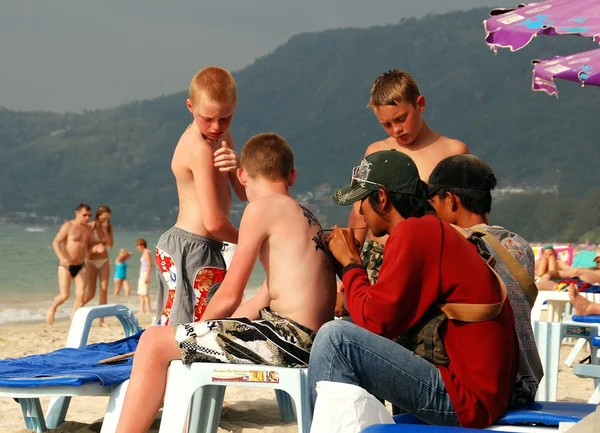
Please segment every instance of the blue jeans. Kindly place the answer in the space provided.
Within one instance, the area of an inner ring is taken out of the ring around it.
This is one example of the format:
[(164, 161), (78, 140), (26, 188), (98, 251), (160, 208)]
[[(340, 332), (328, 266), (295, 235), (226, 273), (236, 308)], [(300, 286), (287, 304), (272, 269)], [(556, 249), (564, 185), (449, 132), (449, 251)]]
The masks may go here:
[(403, 410), (430, 424), (454, 426), (460, 426), (439, 371), (436, 367), (411, 351), (392, 341), (346, 321), (334, 320), (325, 324), (318, 332), (311, 351), (308, 372), (308, 400), (309, 408), (305, 426), (310, 430), (316, 397), (316, 382), (321, 381), (331, 381), (357, 385), (376, 397), (384, 399)]

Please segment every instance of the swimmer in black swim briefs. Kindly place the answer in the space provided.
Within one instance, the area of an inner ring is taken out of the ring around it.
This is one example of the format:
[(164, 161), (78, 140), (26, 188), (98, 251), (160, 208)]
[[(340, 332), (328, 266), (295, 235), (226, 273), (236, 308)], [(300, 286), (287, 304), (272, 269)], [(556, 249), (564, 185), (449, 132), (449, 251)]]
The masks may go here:
[[(84, 266), (84, 263), (76, 265), (70, 265), (67, 267), (65, 267), (69, 272), (72, 278), (75, 278)], [(58, 265), (61, 266), (60, 261), (59, 261)]]

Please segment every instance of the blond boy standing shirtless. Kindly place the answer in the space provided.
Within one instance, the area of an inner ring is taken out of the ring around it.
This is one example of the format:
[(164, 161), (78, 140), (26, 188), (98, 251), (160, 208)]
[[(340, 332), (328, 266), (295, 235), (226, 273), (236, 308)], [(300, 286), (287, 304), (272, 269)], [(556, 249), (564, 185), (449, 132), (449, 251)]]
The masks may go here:
[[(250, 202), (244, 212), (240, 226), (238, 246), (223, 284), (213, 297), (201, 322), (181, 325), (175, 331), (161, 327), (153, 327), (144, 332), (136, 351), (131, 377), (116, 433), (139, 433), (147, 431), (160, 407), (165, 389), (168, 368), (171, 360), (182, 359), (184, 363), (199, 362), (252, 363), (292, 367), (306, 367), (314, 338), (319, 328), (332, 318), (335, 299), (335, 278), (321, 226), (313, 214), (290, 197), (288, 189), (294, 182), (293, 155), (290, 147), (284, 139), (276, 134), (268, 133), (252, 137), (243, 147), (238, 177), (245, 188)], [(240, 306), (243, 292), (258, 257), (266, 271), (266, 280), (255, 297)], [(222, 319), (231, 316), (236, 318)]]
[(230, 183), (240, 200), (246, 200), (245, 191), (235, 176), (239, 161), (229, 129), (237, 101), (237, 89), (233, 76), (226, 70), (216, 67), (208, 67), (198, 72), (192, 79), (186, 104), (193, 117), (193, 122), (182, 135), (174, 152), (171, 167), (176, 180), (179, 202), (179, 211), (176, 225), (161, 236), (157, 244), (155, 259), (159, 284), (157, 302), (157, 323), (162, 326), (199, 321), (208, 301), (224, 279), (226, 267), (221, 252), (223, 246), (222, 242), (237, 243), (238, 231), (229, 220), (231, 201)]
[(84, 266), (84, 260), (87, 255), (90, 244), (92, 229), (87, 223), (91, 215), (91, 209), (89, 205), (82, 203), (77, 206), (74, 219), (64, 223), (52, 242), (53, 249), (59, 260), (58, 270), (59, 293), (55, 298), (46, 316), (46, 323), (52, 326), (57, 308), (69, 298), (71, 282), (75, 281), (75, 295), (76, 299), (72, 309), (71, 318), (75, 312), (84, 302), (86, 276)]
[[(372, 143), (365, 152), (365, 156), (381, 150), (396, 150), (407, 154), (415, 162), (421, 178), (426, 183), (434, 167), (445, 157), (458, 154), (469, 153), (468, 147), (461, 141), (444, 136), (428, 127), (423, 117), (426, 106), (425, 98), (420, 92), (416, 82), (410, 74), (400, 69), (396, 69), (382, 74), (374, 81), (368, 106), (372, 110), (389, 137), (383, 140)], [(385, 243), (387, 236), (377, 238), (371, 234), (367, 237), (367, 230), (355, 230), (355, 234), (361, 245), (365, 243), (362, 256), (373, 285), (376, 281)], [(348, 227), (359, 228), (367, 227), (359, 210), (359, 205), (354, 205), (351, 211), (348, 222)]]

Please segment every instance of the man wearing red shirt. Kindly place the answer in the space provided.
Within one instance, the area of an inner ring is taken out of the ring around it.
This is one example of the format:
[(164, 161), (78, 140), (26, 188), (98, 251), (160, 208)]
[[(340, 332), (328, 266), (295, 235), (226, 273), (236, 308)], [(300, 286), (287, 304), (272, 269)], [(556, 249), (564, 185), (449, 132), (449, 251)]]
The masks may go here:
[(447, 319), (442, 325), (440, 333), (449, 361), (446, 365), (434, 365), (391, 340), (411, 329), (433, 308), (446, 303), (491, 304), (501, 302), (502, 295), (495, 277), (479, 255), (476, 246), (467, 240), (451, 226), (437, 218), (427, 200), (427, 185), (421, 181), (415, 164), (408, 155), (396, 151), (381, 151), (369, 155), (353, 171), (351, 184), (337, 191), (332, 198), (338, 205), (349, 205), (360, 200), (360, 212), (370, 230), (377, 236), (389, 234), (378, 282), (371, 285), (357, 249), (352, 229), (335, 228), (328, 238), (330, 250), (342, 267), (341, 276), (346, 292), (347, 307), (354, 324), (340, 320), (326, 323), (319, 331), (311, 351), (309, 367), (309, 395), (311, 416), (316, 397), (315, 384), (322, 380), (354, 384), (431, 424), (480, 428), (488, 426), (506, 410), (517, 372), (519, 343), (515, 332), (514, 317), (508, 299), (495, 319), (479, 322), (465, 322)]

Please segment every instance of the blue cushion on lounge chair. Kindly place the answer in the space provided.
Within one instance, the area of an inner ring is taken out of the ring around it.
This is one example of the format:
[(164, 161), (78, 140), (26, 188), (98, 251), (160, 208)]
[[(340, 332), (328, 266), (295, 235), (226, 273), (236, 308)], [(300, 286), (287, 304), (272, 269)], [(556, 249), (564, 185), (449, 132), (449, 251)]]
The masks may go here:
[(541, 424), (548, 426), (557, 426), (561, 422), (576, 422), (596, 410), (597, 405), (584, 403), (564, 402), (532, 402), (518, 409), (513, 410), (509, 410), (498, 419), (494, 424), (501, 425)]
[[(596, 409), (597, 405), (584, 403), (562, 402), (533, 402), (522, 406), (520, 409), (512, 409), (508, 411), (495, 421), (494, 425), (529, 425), (534, 424), (550, 426), (558, 426), (559, 422), (576, 422), (592, 412)], [(424, 424), (420, 420), (410, 414), (401, 414), (394, 417), (395, 424)], [(447, 429), (442, 431), (446, 433)]]
[(588, 315), (584, 316), (574, 315), (571, 318), (572, 321), (587, 323), (600, 323), (600, 315)]
[[(380, 424), (376, 425), (372, 425), (362, 430), (361, 433), (481, 433), (483, 430), (458, 427), (447, 427), (418, 424), (404, 424), (401, 426), (389, 424)], [(512, 433), (508, 431), (504, 430), (505, 433)]]
[(142, 331), (136, 334), (114, 342), (93, 344), (78, 348), (65, 348), (44, 354), (0, 360), (0, 387), (23, 388), (62, 386), (80, 386), (85, 383), (100, 382), (102, 386), (111, 386), (121, 383), (129, 378), (132, 365), (132, 358), (115, 364), (97, 364), (100, 360), (135, 351)]

